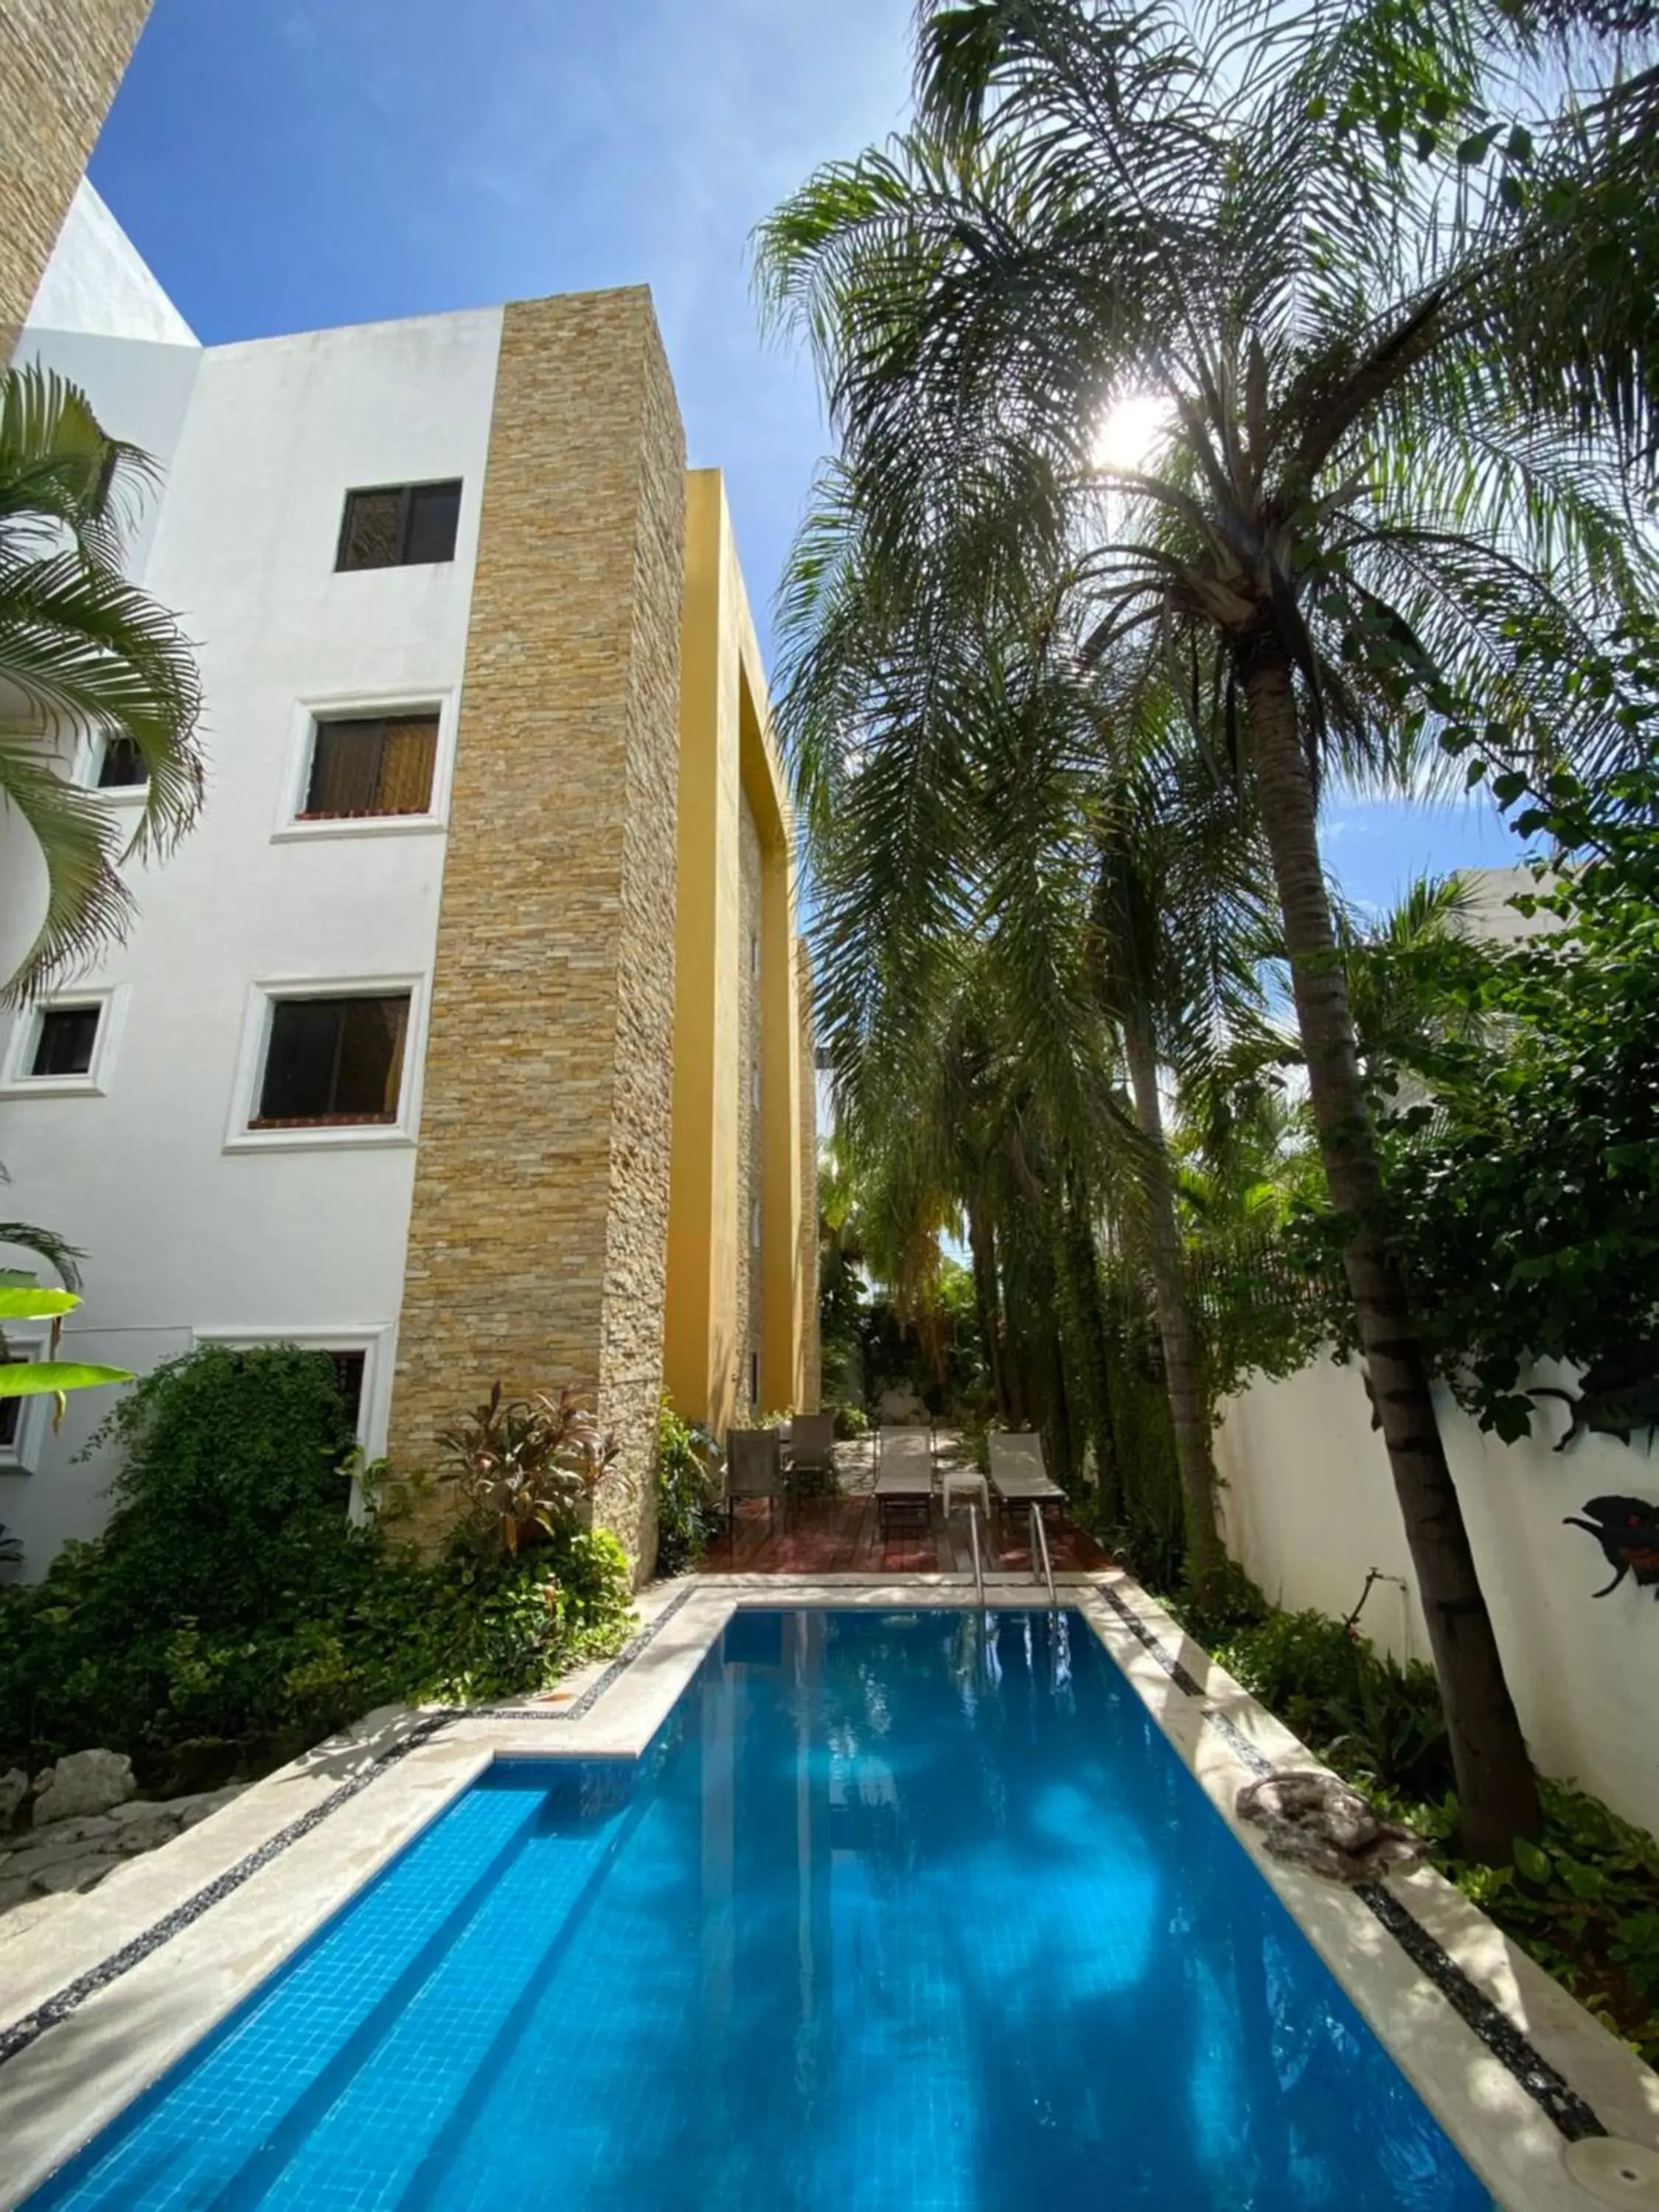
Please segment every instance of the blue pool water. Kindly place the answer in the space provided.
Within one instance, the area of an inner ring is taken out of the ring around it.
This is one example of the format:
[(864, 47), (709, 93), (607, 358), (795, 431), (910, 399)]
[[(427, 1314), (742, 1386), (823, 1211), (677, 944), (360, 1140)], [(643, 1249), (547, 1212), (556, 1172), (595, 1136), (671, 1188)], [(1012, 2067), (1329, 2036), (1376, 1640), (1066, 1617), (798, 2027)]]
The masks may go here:
[(1030, 2208), (1202, 2208), (1204, 2212), (1464, 2212), (1490, 2201), (1264, 1884), (1079, 1617), (1002, 1614), (991, 1651), (974, 1615), (794, 1613), (738, 1615), (642, 1761), (502, 1763), (471, 1789), (210, 2039), (30, 2202), (40, 2207), (477, 2212), (556, 2206), (575, 2211), (1030, 2212)]

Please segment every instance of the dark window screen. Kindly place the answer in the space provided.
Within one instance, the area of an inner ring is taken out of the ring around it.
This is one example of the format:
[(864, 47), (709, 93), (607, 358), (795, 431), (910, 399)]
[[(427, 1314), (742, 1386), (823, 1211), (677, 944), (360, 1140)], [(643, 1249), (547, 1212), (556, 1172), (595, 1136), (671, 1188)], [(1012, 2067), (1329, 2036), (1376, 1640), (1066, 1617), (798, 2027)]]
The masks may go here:
[(346, 570), (448, 562), (453, 556), (462, 485), (460, 479), (428, 484), (380, 487), (353, 490), (347, 493), (336, 567)]
[(97, 787), (101, 789), (125, 788), (143, 785), (149, 778), (142, 753), (135, 742), (129, 738), (119, 737), (110, 739), (106, 744), (100, 767)]
[(336, 1381), (349, 1423), (355, 1429), (359, 1420), (365, 1372), (366, 1354), (363, 1350), (331, 1351), (328, 1355), (332, 1364)]
[(285, 999), (274, 1002), (264, 1074), (254, 1127), (334, 1123), (390, 1123), (397, 1117), (409, 1001), (401, 994), (311, 1000)]
[(332, 720), (318, 723), (303, 819), (424, 813), (430, 806), (439, 719), (434, 714), (385, 718)]
[(101, 1011), (98, 1006), (47, 1010), (41, 1017), (31, 1071), (37, 1077), (84, 1075), (90, 1070)]
[[(24, 1401), (15, 1397), (0, 1398), (0, 1449), (14, 1449), (16, 1443)], [(26, 1364), (15, 1354), (0, 1354), (0, 1364)]]
[(410, 489), (403, 561), (410, 564), (445, 562), (453, 558), (462, 485), (456, 482), (414, 488)]

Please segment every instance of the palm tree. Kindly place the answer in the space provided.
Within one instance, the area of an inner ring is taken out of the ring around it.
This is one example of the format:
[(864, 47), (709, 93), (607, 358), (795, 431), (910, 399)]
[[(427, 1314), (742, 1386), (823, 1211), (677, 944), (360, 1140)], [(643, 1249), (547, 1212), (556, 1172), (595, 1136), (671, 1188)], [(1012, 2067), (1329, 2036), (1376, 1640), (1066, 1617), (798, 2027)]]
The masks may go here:
[[(1170, 701), (1139, 698), (1132, 718), (1119, 714), (1107, 672), (1085, 664), (1066, 575), (991, 629), (944, 591), (908, 592), (902, 611), (861, 572), (857, 522), (830, 505), (815, 520), (787, 584), (779, 721), (813, 838), (820, 921), (813, 951), (833, 1060), (842, 1072), (842, 1109), (875, 1152), (913, 1158), (922, 1133), (933, 1133), (932, 1181), (965, 1205), (988, 1364), (1000, 1382), (995, 1300), (997, 1214), (1036, 1213), (1103, 1480), (1116, 1477), (1095, 1232), (1102, 1199), (1132, 1231), (1154, 1288), (1194, 1587), (1206, 1598), (1223, 1570), (1202, 1351), (1188, 1293), (1160, 1089), (1164, 1070), (1192, 1069), (1225, 1041), (1243, 1009), (1255, 1011), (1266, 930), (1265, 865), (1236, 786), (1169, 740)], [(1018, 1183), (1010, 1207), (991, 1195), (1005, 1148)], [(827, 578), (833, 578), (834, 629), (820, 619)]]
[[(202, 794), (202, 765), (195, 738), (200, 697), (192, 656), (173, 620), (119, 572), (122, 533), (150, 470), (145, 457), (102, 430), (83, 394), (57, 375), (37, 367), (9, 371), (0, 383), (0, 795), (32, 832), (46, 865), (46, 911), (33, 941), (3, 994), (12, 1004), (32, 996), (122, 932), (132, 902), (116, 866), (121, 857), (166, 852), (195, 819)], [(68, 781), (60, 766), (64, 748), (83, 735), (129, 744), (146, 776), (145, 801), (130, 836), (107, 801)]]
[(1260, 1012), (1260, 964), (1271, 948), (1258, 840), (1235, 782), (1214, 779), (1202, 759), (1172, 752), (1166, 744), (1130, 757), (1111, 782), (1104, 804), (1093, 931), (1105, 1012), (1116, 1030), (1143, 1146), (1139, 1157), (1146, 1236), (1186, 1513), (1194, 1598), (1201, 1604), (1212, 1596), (1225, 1562), (1217, 1522), (1210, 1397), (1183, 1255), (1174, 1166), (1164, 1127), (1161, 1070), (1193, 1075)]
[[(891, 148), (820, 172), (763, 228), (759, 264), (771, 307), (811, 333), (840, 442), (836, 495), (859, 516), (867, 562), (896, 605), (921, 577), (947, 575), (988, 606), (1019, 595), (1028, 573), (1069, 558), (1096, 597), (1092, 651), (1179, 684), (1249, 787), (1267, 841), (1321, 1151), (1346, 1238), (1345, 1264), (1447, 1705), (1467, 1850), (1495, 1858), (1538, 1823), (1537, 1793), (1435, 1419), (1419, 1336), (1386, 1238), (1383, 1193), (1316, 828), (1322, 775), (1409, 768), (1428, 738), (1483, 743), (1514, 763), (1608, 757), (1625, 742), (1616, 699), (1573, 680), (1600, 643), (1591, 610), (1639, 607), (1653, 580), (1650, 552), (1625, 526), (1613, 455), (1571, 393), (1487, 373), (1488, 306), (1537, 242), (1509, 179), (1472, 161), (1449, 182), (1375, 153), (1339, 106), (1389, 10), (1296, 23), (1248, 8), (1126, 9), (1106, 0), (977, 0), (923, 10), (918, 39), (919, 129)], [(1101, 429), (1133, 403), (1163, 422), (1162, 453), (1145, 468), (1102, 457)]]

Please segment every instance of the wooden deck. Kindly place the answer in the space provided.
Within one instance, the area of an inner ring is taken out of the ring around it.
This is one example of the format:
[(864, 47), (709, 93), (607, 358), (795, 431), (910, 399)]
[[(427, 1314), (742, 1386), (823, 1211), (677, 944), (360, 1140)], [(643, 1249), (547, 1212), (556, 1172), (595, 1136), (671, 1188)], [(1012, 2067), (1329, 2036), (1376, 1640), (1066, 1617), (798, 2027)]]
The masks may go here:
[[(740, 1508), (734, 1541), (717, 1538), (700, 1565), (704, 1573), (870, 1574), (971, 1572), (972, 1560), (967, 1514), (954, 1511), (947, 1528), (940, 1504), (935, 1500), (927, 1534), (918, 1527), (893, 1530), (884, 1543), (879, 1534), (874, 1498), (866, 1492), (802, 1501), (786, 1515), (781, 1504), (771, 1516), (764, 1501), (745, 1500)], [(1066, 1519), (1048, 1526), (1051, 1560), (1055, 1571), (1093, 1570), (1110, 1564), (1109, 1557), (1092, 1538)], [(1005, 1545), (981, 1523), (982, 1560), (987, 1571), (1030, 1572), (1029, 1532), (1023, 1516)]]

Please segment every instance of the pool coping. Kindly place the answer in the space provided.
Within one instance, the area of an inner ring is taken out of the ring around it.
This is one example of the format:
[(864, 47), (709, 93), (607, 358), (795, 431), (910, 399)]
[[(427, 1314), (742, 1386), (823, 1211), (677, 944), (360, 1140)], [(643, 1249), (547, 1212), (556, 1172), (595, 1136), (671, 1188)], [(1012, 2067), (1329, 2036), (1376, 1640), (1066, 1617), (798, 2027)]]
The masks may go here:
[[(0, 2212), (16, 2204), (171, 2066), (499, 1757), (637, 1757), (655, 1734), (735, 1610), (809, 1607), (969, 1607), (971, 1577), (750, 1575), (689, 1577), (641, 1593), (639, 1632), (614, 1660), (585, 1668), (550, 1696), (487, 1708), (441, 1708), (378, 1715), (254, 1785), (220, 1813), (10, 1937), (0, 1918)], [(1440, 1875), (1422, 1869), (1354, 1892), (1276, 1861), (1232, 1809), (1240, 1786), (1276, 1768), (1320, 1764), (1128, 1577), (1111, 1569), (1055, 1575), (1060, 1595), (1081, 1613), (1212, 1804), (1468, 2162), (1506, 2212), (1580, 2212), (1601, 2201), (1569, 2172), (1574, 2146), (1606, 2134), (1659, 2153), (1659, 2080)], [(987, 1601), (999, 1609), (1030, 1609), (1036, 1595), (1029, 1577), (987, 1576)]]

